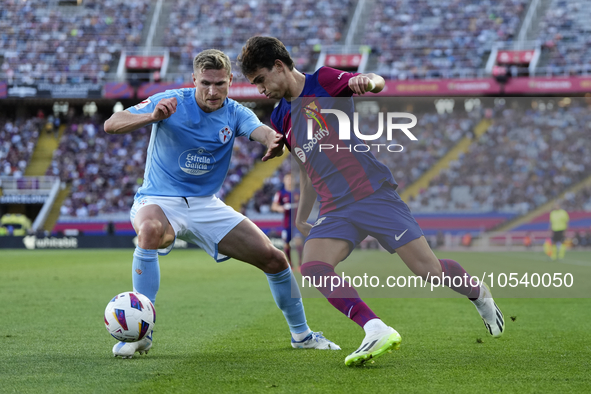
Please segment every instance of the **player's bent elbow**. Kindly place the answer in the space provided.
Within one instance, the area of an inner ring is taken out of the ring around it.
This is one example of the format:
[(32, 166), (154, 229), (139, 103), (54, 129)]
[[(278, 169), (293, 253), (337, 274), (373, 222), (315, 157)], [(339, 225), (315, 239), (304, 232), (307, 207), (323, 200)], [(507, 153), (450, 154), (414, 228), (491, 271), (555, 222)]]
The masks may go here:
[(116, 131), (113, 124), (112, 118), (108, 118), (104, 123), (104, 131), (108, 134), (115, 134), (115, 130)]
[(308, 234), (310, 230), (310, 226), (307, 222), (297, 221), (297, 218), (296, 220), (296, 228), (300, 233), (304, 234)]
[(128, 132), (128, 129), (130, 122), (129, 118), (125, 114), (126, 111), (122, 111), (114, 114), (108, 119), (104, 123), (104, 131), (109, 134), (119, 134)]

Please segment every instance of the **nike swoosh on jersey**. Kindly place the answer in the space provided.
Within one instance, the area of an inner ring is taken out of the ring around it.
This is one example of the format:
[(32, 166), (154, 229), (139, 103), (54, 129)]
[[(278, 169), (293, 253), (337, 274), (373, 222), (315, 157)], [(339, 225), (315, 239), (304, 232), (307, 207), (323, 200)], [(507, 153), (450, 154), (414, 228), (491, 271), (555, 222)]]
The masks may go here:
[(395, 240), (398, 241), (399, 241), (402, 236), (409, 230), (407, 229), (399, 235), (395, 235)]

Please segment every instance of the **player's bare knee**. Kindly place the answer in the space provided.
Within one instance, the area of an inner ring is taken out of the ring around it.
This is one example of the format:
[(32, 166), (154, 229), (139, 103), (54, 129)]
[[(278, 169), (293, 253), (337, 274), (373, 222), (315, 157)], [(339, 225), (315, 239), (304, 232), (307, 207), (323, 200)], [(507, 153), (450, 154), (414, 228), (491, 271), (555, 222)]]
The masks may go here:
[(278, 273), (285, 270), (289, 265), (285, 254), (276, 248), (271, 246), (262, 253), (262, 268), (265, 273), (273, 274)]
[(138, 238), (138, 246), (145, 249), (153, 249), (158, 248), (161, 244), (163, 240), (164, 234), (164, 228), (161, 222), (157, 220), (146, 220), (141, 223), (139, 227)]

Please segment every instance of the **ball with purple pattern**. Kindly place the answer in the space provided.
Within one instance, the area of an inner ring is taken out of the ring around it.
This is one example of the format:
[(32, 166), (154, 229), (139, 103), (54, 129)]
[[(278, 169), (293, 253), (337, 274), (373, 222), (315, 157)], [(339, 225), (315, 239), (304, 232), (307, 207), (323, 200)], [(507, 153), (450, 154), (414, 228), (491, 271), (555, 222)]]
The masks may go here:
[(114, 297), (108, 304), (105, 310), (104, 317), (105, 326), (110, 334), (119, 341), (128, 342), (135, 342), (141, 340), (145, 335), (153, 330), (156, 317), (154, 306), (148, 298), (142, 294), (135, 292), (124, 292)]

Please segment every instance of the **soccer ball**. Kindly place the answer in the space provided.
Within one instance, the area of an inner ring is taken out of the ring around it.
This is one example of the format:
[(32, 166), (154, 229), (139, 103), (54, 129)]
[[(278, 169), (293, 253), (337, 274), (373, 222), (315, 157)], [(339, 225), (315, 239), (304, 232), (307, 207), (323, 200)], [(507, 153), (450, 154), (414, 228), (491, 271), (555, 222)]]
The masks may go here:
[(155, 308), (150, 300), (142, 294), (135, 292), (124, 292), (114, 297), (108, 304), (105, 310), (104, 319), (107, 331), (115, 338), (120, 341), (127, 342), (135, 342), (141, 340), (147, 334), (153, 330), (156, 318)]

